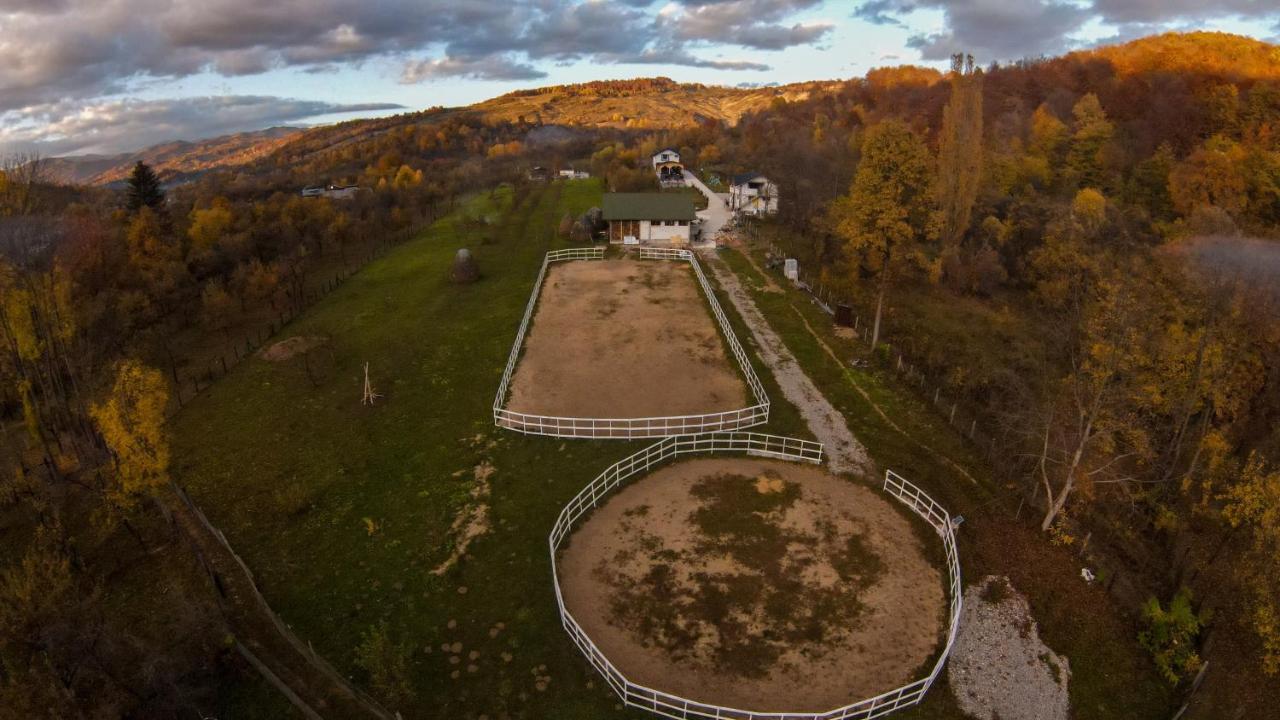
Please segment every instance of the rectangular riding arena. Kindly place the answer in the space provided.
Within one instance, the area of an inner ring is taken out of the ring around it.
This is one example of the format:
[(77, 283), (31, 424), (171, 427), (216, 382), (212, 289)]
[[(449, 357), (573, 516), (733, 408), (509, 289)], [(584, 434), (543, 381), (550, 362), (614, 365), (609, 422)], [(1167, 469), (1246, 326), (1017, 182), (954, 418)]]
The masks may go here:
[(746, 428), (767, 422), (770, 402), (712, 291), (694, 253), (684, 249), (640, 248), (639, 259), (604, 259), (604, 248), (580, 248), (547, 252), (513, 345), (493, 407), (495, 425), (527, 434), (590, 438), (644, 438)]

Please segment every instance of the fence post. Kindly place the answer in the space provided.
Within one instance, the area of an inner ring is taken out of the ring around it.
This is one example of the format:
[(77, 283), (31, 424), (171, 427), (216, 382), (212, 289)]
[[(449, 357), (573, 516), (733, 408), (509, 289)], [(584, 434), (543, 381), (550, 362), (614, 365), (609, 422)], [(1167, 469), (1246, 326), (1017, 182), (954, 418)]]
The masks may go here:
[(939, 399), (940, 391), (940, 385), (939, 387), (935, 389), (935, 394), (933, 400), (933, 404), (935, 404), (936, 405)]
[(949, 419), (949, 424), (954, 424), (954, 419), (957, 407), (957, 403), (953, 403), (953, 406), (950, 412)]

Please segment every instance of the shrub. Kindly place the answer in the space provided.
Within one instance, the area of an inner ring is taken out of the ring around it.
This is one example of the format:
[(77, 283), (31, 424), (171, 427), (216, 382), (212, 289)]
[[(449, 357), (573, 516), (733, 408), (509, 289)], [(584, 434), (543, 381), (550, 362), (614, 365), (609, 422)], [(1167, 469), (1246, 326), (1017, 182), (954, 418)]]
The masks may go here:
[(1196, 648), (1199, 632), (1208, 619), (1206, 615), (1197, 615), (1192, 606), (1192, 598), (1190, 590), (1184, 587), (1172, 598), (1167, 611), (1156, 597), (1151, 597), (1143, 607), (1142, 614), (1148, 628), (1139, 633), (1139, 643), (1151, 653), (1161, 674), (1172, 684), (1176, 684), (1186, 677), (1198, 671), (1202, 664)]

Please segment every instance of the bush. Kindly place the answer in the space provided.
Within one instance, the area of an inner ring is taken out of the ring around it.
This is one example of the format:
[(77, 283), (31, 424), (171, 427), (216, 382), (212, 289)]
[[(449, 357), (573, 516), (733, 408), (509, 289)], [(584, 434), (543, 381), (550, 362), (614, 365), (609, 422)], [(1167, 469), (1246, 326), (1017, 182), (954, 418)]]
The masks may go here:
[(394, 706), (403, 704), (413, 699), (413, 690), (409, 678), (409, 666), (412, 649), (407, 643), (392, 639), (386, 620), (364, 632), (361, 643), (356, 649), (356, 664), (368, 673), (371, 685), (381, 699)]
[(1199, 632), (1208, 619), (1206, 615), (1198, 615), (1192, 607), (1192, 598), (1190, 590), (1184, 587), (1177, 592), (1166, 610), (1157, 598), (1151, 597), (1143, 607), (1142, 614), (1148, 628), (1139, 634), (1139, 643), (1151, 653), (1161, 674), (1171, 683), (1175, 685), (1183, 679), (1197, 672), (1203, 663), (1196, 650)]

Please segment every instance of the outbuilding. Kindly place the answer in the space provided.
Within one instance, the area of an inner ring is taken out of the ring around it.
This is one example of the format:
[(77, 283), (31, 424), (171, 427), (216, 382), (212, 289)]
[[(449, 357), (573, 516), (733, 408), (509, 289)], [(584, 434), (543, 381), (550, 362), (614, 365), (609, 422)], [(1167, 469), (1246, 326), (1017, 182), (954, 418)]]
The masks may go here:
[(606, 193), (603, 198), (603, 219), (609, 224), (608, 235), (610, 243), (682, 245), (689, 242), (694, 231), (696, 215), (692, 199), (687, 193)]
[(778, 195), (776, 185), (763, 175), (754, 171), (733, 176), (731, 180), (729, 198), (730, 209), (735, 213), (756, 216), (775, 214), (778, 208)]

